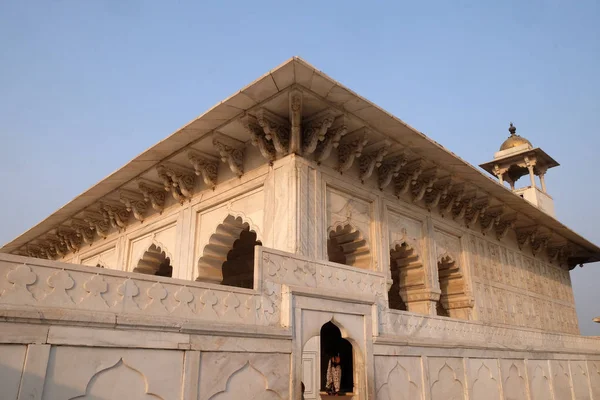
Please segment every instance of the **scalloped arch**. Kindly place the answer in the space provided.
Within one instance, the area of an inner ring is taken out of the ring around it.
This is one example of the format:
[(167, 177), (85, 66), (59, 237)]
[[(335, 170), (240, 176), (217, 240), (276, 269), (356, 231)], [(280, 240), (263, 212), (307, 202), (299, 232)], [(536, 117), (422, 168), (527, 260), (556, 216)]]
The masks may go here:
[(346, 265), (365, 269), (369, 269), (371, 265), (371, 253), (367, 241), (360, 230), (351, 223), (337, 223), (328, 229), (327, 246), (328, 260), (334, 262)]
[[(243, 235), (244, 232), (254, 233), (255, 237), (252, 247), (257, 244), (261, 244), (259, 234), (253, 229), (251, 224), (239, 216), (228, 214), (220, 224), (216, 228), (214, 232), (210, 237), (208, 243), (203, 247), (202, 255), (197, 262), (197, 271), (198, 275), (196, 280), (214, 283), (221, 283), (230, 284), (224, 281), (223, 270), (224, 263), (228, 262), (228, 255), (234, 250), (238, 240), (246, 239)], [(244, 246), (251, 246), (245, 242)], [(251, 262), (253, 267), (253, 260), (246, 260)]]
[[(166, 276), (172, 276), (172, 268), (171, 263), (172, 259), (169, 253), (153, 241), (153, 242), (147, 249), (135, 265), (133, 272), (144, 273), (146, 274), (157, 275), (161, 272), (161, 268), (166, 261), (169, 260), (170, 274)], [(169, 271), (165, 271), (161, 273), (166, 273)]]
[[(124, 362), (121, 357), (116, 363), (109, 367), (103, 369), (97, 372), (91, 377), (86, 386), (85, 393), (75, 397), (70, 398), (69, 400), (91, 400), (99, 398), (96, 394), (93, 393), (97, 382), (101, 381), (101, 379), (114, 370), (118, 370), (122, 368), (134, 372), (137, 377), (141, 380), (142, 386), (139, 395), (136, 400), (164, 400), (163, 398), (153, 393), (148, 393), (148, 381), (143, 373)], [(103, 385), (100, 385), (98, 390), (102, 390)], [(129, 387), (133, 382), (127, 382)], [(114, 388), (109, 389), (113, 390)]]
[(282, 398), (278, 393), (268, 387), (268, 381), (264, 374), (257, 369), (248, 361), (239, 369), (234, 372), (228, 377), (225, 390), (217, 393), (210, 397), (209, 400), (237, 400), (242, 398), (250, 400), (281, 400)]

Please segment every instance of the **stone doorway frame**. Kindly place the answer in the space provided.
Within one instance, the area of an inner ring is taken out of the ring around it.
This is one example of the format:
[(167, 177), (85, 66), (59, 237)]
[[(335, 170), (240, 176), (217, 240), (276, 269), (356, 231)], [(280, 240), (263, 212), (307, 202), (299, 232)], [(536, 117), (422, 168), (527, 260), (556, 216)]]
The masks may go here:
[(333, 291), (283, 285), (283, 303), (282, 316), (284, 325), (291, 327), (293, 336), (292, 347), (291, 383), (292, 400), (301, 400), (302, 358), (302, 353), (304, 346), (309, 339), (320, 334), (320, 330), (323, 324), (332, 321), (342, 331), (342, 337), (350, 341), (353, 346), (354, 362), (354, 379), (355, 393), (354, 400), (365, 400), (375, 398), (374, 377), (373, 332), (373, 324), (378, 322), (372, 318), (377, 309), (375, 296), (346, 297), (347, 295)]

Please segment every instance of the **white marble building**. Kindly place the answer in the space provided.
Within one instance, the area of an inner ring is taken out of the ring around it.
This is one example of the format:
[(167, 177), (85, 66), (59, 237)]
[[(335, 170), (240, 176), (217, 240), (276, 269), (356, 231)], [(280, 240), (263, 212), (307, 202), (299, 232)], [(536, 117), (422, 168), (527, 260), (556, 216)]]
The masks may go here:
[[(306, 399), (322, 398), (324, 369), (332, 352), (342, 352), (342, 390), (353, 399), (496, 399), (527, 400), (600, 399), (600, 339), (579, 336), (569, 272), (575, 265), (600, 261), (600, 249), (556, 220), (543, 176), (557, 162), (513, 131), (492, 162), (481, 165), (500, 179), (493, 180), (411, 127), (372, 104), (298, 58), (293, 58), (189, 123), (0, 249), (0, 383), (2, 399), (187, 399), (300, 399), (303, 385)], [(515, 180), (528, 174), (532, 185), (514, 189)]]

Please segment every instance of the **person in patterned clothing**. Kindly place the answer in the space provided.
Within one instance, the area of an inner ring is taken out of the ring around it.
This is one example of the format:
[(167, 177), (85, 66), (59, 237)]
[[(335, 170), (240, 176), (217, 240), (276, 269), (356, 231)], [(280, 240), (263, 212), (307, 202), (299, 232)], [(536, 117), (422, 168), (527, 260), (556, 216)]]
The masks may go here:
[(340, 362), (340, 358), (339, 354), (338, 354), (330, 358), (327, 370), (327, 381), (326, 385), (327, 393), (331, 395), (338, 395), (340, 390), (341, 378), (342, 372)]

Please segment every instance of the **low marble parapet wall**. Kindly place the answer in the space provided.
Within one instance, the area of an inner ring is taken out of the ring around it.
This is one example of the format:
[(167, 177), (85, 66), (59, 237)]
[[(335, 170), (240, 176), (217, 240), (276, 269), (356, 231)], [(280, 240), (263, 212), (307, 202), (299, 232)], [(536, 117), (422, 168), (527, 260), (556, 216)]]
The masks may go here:
[(12, 319), (34, 319), (52, 322), (80, 324), (152, 326), (156, 329), (167, 330), (195, 329), (207, 321), (225, 324), (225, 328), (230, 325), (279, 326), (279, 318), (269, 297), (265, 296), (258, 291), (198, 282), (188, 281), (57, 262), (4, 254), (0, 254), (0, 315)]

